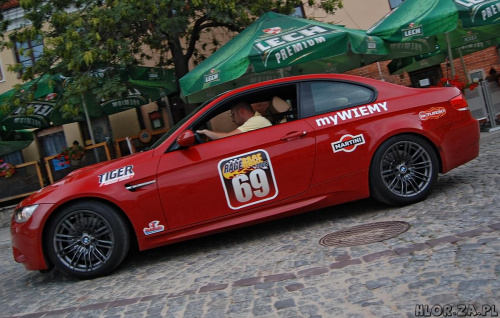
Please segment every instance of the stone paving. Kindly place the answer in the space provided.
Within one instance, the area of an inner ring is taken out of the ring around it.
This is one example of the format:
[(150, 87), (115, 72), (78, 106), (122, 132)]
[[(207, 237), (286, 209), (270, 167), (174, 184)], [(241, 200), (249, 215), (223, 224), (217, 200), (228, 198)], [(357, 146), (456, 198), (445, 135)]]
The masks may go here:
[(0, 228), (10, 227), (10, 222), (13, 211), (15, 207), (15, 205), (11, 205), (4, 207), (0, 207)]
[[(490, 133), (482, 137), (480, 158), (440, 177), (436, 189), (426, 201), (406, 207), (389, 207), (370, 200), (363, 200), (250, 227), (130, 255), (122, 266), (110, 276), (89, 281), (73, 280), (56, 271), (46, 274), (26, 271), (23, 266), (13, 262), (9, 244), (0, 244), (0, 317), (297, 317), (396, 317), (449, 316), (454, 313), (466, 313), (462, 317), (483, 313), (487, 316), (497, 316), (500, 312), (500, 184), (500, 134)], [(324, 235), (358, 225), (382, 221), (404, 221), (411, 225), (409, 230), (393, 238), (381, 242), (351, 247), (325, 247), (318, 243)]]

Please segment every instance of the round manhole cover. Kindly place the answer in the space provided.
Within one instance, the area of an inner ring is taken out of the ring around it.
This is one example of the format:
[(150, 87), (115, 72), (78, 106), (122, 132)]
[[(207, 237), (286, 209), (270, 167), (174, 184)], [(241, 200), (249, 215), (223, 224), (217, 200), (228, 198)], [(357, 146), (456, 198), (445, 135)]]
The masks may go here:
[(368, 244), (385, 240), (396, 236), (407, 231), (410, 227), (410, 223), (399, 221), (389, 221), (385, 222), (380, 222), (361, 225), (352, 227), (348, 229), (328, 234), (320, 239), (319, 243), (324, 246), (329, 246), (344, 247)]

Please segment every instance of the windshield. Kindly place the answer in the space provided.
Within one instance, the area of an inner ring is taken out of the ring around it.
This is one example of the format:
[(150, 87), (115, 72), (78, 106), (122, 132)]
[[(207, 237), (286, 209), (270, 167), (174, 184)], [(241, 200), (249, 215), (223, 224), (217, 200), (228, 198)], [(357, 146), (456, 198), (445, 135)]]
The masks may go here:
[(213, 100), (214, 99), (210, 99), (199, 106), (186, 116), (178, 122), (170, 129), (159, 139), (151, 146), (147, 149), (153, 149), (157, 147), (162, 143), (171, 135), (182, 125), (190, 118), (195, 114), (201, 110), (204, 106)]

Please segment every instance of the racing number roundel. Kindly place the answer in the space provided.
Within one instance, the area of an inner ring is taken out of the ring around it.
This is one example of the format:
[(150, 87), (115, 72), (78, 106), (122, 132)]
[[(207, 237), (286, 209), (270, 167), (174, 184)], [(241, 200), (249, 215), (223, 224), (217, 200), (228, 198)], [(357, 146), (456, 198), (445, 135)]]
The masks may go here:
[(278, 194), (278, 190), (270, 159), (268, 153), (264, 150), (257, 150), (251, 152), (224, 159), (219, 162), (218, 168), (228, 205), (232, 209), (238, 209), (275, 198)]

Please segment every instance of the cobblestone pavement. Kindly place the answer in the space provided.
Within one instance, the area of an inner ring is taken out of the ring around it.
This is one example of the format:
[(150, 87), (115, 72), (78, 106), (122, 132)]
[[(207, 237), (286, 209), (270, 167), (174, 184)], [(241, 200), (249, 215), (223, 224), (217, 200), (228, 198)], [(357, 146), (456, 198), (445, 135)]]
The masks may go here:
[[(469, 315), (476, 313), (494, 316), (500, 312), (500, 173), (499, 169), (500, 147), (500, 134), (492, 134), (482, 140), (480, 158), (439, 178), (436, 189), (426, 201), (406, 207), (389, 207), (370, 200), (363, 200), (243, 229), (130, 255), (123, 265), (111, 276), (88, 281), (73, 280), (56, 271), (46, 274), (26, 271), (23, 266), (13, 262), (9, 244), (0, 244), (0, 317), (395, 317), (436, 316), (462, 311)], [(347, 247), (325, 247), (318, 243), (324, 235), (357, 225), (391, 220), (408, 222), (411, 226), (409, 230), (391, 239), (366, 245)]]

